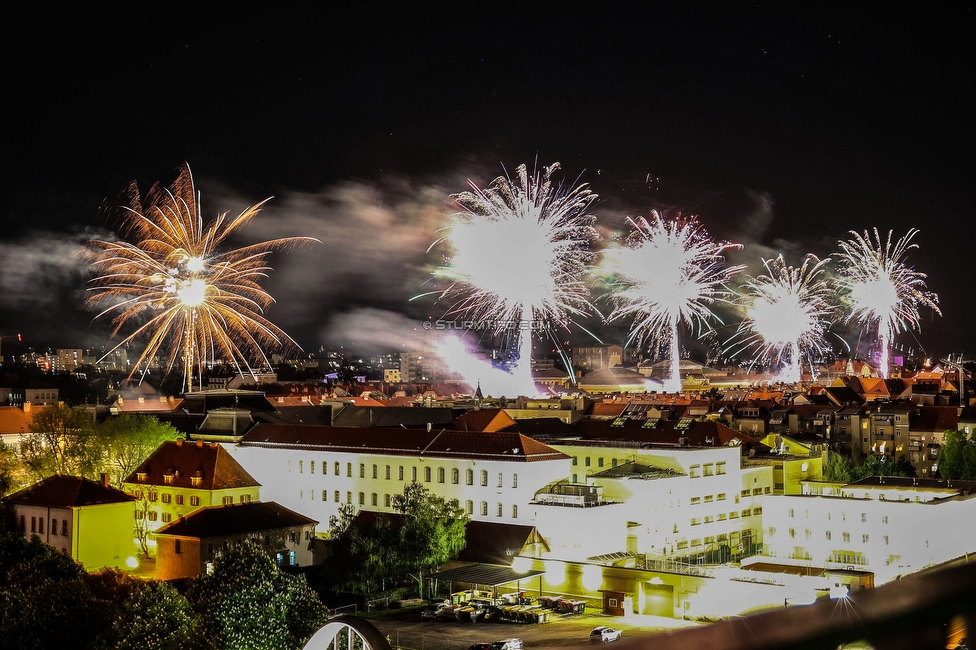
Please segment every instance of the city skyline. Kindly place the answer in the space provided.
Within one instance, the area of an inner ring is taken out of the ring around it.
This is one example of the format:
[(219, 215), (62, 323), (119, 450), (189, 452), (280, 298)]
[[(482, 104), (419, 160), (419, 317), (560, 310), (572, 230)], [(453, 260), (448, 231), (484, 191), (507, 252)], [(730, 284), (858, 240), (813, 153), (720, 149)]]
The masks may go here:
[[(438, 253), (427, 249), (456, 207), (448, 197), (526, 164), (530, 169), (560, 162), (565, 184), (586, 183), (599, 198), (592, 211), (605, 238), (624, 229), (624, 219), (651, 213), (695, 215), (717, 237), (744, 244), (739, 262), (758, 274), (763, 260), (782, 255), (795, 266), (809, 253), (827, 258), (850, 233), (876, 228), (897, 238), (918, 227), (908, 264), (927, 275), (928, 289), (940, 296), (941, 319), (923, 309), (919, 331), (897, 341), (936, 358), (973, 349), (968, 324), (976, 315), (965, 280), (966, 245), (973, 235), (963, 153), (968, 150), (967, 107), (954, 80), (966, 69), (968, 14), (930, 17), (797, 14), (787, 10), (749, 8), (702, 16), (679, 9), (600, 13), (585, 25), (568, 16), (531, 16), (521, 23), (487, 16), (470, 23), (437, 16), (351, 16), (351, 34), (339, 34), (316, 15), (299, 27), (292, 19), (231, 17), (221, 24), (204, 17), (190, 25), (167, 15), (108, 31), (119, 38), (91, 39), (70, 29), (63, 18), (43, 24), (45, 32), (27, 25), (6, 45), (29, 57), (13, 74), (13, 86), (24, 89), (9, 144), (15, 167), (6, 174), (0, 245), (0, 337), (21, 334), (38, 346), (91, 347), (109, 341), (83, 308), (86, 270), (72, 253), (89, 239), (112, 235), (98, 208), (136, 179), (142, 188), (171, 181), (184, 160), (192, 166), (210, 213), (237, 211), (273, 195), (263, 218), (243, 234), (245, 243), (281, 236), (317, 236), (324, 246), (273, 258), (266, 289), (278, 300), (267, 316), (306, 349), (371, 342), (393, 350), (428, 317), (443, 317), (446, 306), (408, 300), (429, 288)], [(40, 63), (39, 49), (61, 55), (57, 67)], [(178, 79), (181, 92), (163, 89)]]

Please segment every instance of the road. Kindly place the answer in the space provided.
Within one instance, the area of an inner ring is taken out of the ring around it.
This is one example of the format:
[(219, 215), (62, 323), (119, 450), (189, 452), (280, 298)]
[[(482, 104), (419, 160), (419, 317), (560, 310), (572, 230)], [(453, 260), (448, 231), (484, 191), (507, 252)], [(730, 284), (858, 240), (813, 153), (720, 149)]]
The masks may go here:
[(417, 610), (399, 613), (394, 610), (386, 616), (369, 619), (390, 640), (392, 647), (413, 650), (466, 650), (473, 643), (490, 642), (513, 637), (521, 638), (527, 650), (589, 646), (589, 633), (597, 625), (606, 625), (623, 631), (622, 641), (658, 634), (683, 627), (697, 625), (696, 623), (653, 616), (633, 615), (625, 617), (593, 613), (555, 615), (547, 624), (527, 624), (503, 622), (481, 623), (464, 623), (445, 618), (423, 620)]

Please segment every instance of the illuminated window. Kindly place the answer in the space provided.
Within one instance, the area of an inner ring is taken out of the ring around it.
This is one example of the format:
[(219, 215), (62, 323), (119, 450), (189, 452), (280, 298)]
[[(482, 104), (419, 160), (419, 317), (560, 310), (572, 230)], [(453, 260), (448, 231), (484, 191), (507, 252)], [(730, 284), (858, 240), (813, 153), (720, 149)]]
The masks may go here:
[(321, 464), (321, 470), (323, 475), (327, 475), (328, 473), (328, 461), (323, 460)]
[(710, 515), (704, 517), (704, 523), (711, 523), (714, 521), (714, 517)]
[(700, 477), (700, 465), (692, 465), (689, 469), (689, 478), (696, 478)]
[(700, 518), (692, 518), (690, 522), (690, 525), (695, 526), (702, 524)]
[(488, 474), (487, 470), (482, 470), (481, 473), (481, 486), (487, 486), (488, 484)]
[(452, 481), (451, 482), (456, 485), (459, 484), (459, 471), (457, 468), (453, 468), (451, 473), (452, 477)]
[(753, 509), (753, 515), (758, 515), (762, 514), (762, 507), (757, 507)]
[(482, 516), (487, 516), (488, 512), (488, 505), (486, 501), (482, 501), (480, 504), (480, 512)]

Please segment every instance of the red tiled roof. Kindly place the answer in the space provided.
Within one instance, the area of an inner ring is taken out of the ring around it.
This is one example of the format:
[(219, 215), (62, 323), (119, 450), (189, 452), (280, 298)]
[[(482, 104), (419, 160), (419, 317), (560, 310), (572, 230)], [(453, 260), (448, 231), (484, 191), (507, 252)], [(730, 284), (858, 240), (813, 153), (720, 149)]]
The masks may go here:
[(563, 459), (568, 457), (549, 446), (516, 432), (477, 432), (373, 427), (368, 429), (344, 427), (266, 424), (255, 425), (240, 441), (241, 446), (300, 449), (316, 449), (344, 452), (374, 453), (401, 456), (425, 456), (445, 458), (463, 458), (525, 462)]
[(311, 525), (319, 522), (287, 508), (275, 502), (253, 502), (242, 504), (204, 507), (157, 530), (155, 535), (166, 535), (182, 537), (202, 538), (246, 533)]
[(919, 406), (917, 412), (910, 418), (910, 431), (928, 431), (942, 433), (947, 430), (954, 430), (958, 428), (958, 409), (954, 406)]
[(70, 476), (51, 476), (4, 499), (10, 503), (46, 506), (72, 507), (133, 501), (132, 497), (119, 490), (82, 477)]
[(31, 412), (25, 413), (22, 408), (15, 406), (0, 406), (0, 434), (26, 433), (31, 431), (29, 424), (34, 413), (43, 409), (43, 406), (32, 406)]
[[(164, 443), (130, 475), (125, 479), (125, 483), (134, 483), (208, 490), (260, 486), (258, 482), (246, 472), (242, 466), (220, 445), (215, 443), (207, 444), (200, 441), (195, 443), (179, 440)], [(194, 485), (190, 479), (195, 476), (202, 479), (198, 485)], [(137, 476), (141, 473), (146, 473), (146, 478), (140, 481)], [(166, 476), (173, 476), (167, 483)]]
[(459, 428), (463, 430), (472, 431), (493, 432), (515, 424), (515, 422), (505, 410), (500, 408), (488, 408), (469, 411), (456, 418)]

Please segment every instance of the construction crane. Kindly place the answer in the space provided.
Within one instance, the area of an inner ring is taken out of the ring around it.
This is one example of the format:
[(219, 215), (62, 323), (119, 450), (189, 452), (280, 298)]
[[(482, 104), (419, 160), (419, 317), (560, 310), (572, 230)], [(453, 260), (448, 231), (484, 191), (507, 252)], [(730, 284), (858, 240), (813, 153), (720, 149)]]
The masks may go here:
[(959, 384), (958, 388), (959, 402), (960, 409), (968, 405), (965, 395), (965, 372), (964, 364), (975, 362), (971, 359), (964, 359), (962, 354), (959, 354), (958, 360), (954, 360), (951, 354), (945, 359), (941, 359), (939, 362), (947, 366), (956, 368), (958, 372), (958, 380)]

